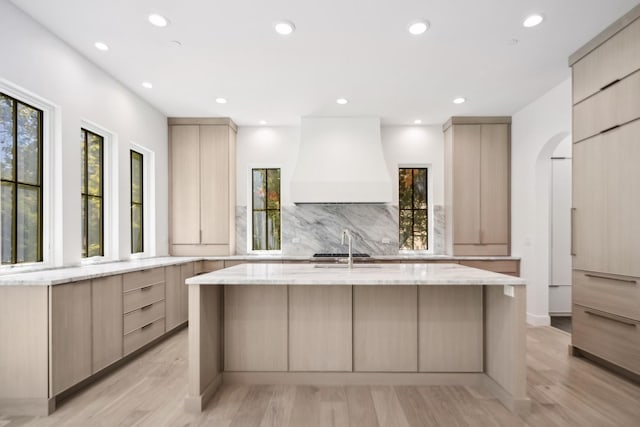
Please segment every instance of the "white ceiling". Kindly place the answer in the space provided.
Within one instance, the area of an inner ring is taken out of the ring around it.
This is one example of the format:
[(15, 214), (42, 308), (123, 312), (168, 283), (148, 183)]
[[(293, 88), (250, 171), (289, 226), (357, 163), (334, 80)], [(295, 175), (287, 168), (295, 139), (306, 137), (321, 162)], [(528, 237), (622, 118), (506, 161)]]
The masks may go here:
[[(12, 0), (15, 4), (168, 116), (231, 116), (239, 125), (257, 125), (261, 119), (272, 125), (297, 125), (302, 115), (380, 115), (384, 124), (410, 124), (421, 118), (425, 124), (442, 124), (450, 115), (511, 115), (569, 76), (567, 56), (637, 4), (637, 0), (235, 0)], [(421, 17), (430, 20), (432, 29), (420, 37), (407, 33), (408, 23)], [(281, 37), (273, 31), (273, 22), (284, 18), (293, 21), (298, 29), (289, 37)], [(154, 11), (170, 18), (171, 24), (163, 29), (150, 26), (145, 17)], [(541, 12), (547, 17), (541, 26), (528, 30), (520, 24), (532, 12)], [(92, 44), (100, 39), (110, 46), (109, 52), (98, 52)], [(451, 101), (458, 96), (469, 98), (466, 104), (454, 105)], [(334, 103), (339, 96), (351, 101), (344, 107)], [(226, 105), (215, 104), (217, 96), (229, 99)], [(150, 90), (140, 87), (145, 79), (155, 86)], [(182, 48), (172, 47), (170, 40), (180, 40)], [(519, 41), (515, 46), (508, 43), (511, 38)]]

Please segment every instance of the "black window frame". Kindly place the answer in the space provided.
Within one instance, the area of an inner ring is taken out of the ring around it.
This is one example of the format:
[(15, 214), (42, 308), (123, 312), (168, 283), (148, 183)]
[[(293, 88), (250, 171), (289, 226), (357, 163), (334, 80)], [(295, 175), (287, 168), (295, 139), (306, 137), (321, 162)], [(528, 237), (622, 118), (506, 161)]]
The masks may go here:
[[(13, 189), (12, 200), (12, 217), (11, 244), (12, 250), (10, 263), (2, 263), (2, 265), (12, 265), (39, 262), (43, 262), (43, 203), (44, 195), (43, 162), (43, 142), (44, 136), (43, 121), (44, 111), (26, 102), (20, 100), (4, 93), (0, 92), (0, 96), (10, 99), (13, 103), (12, 112), (12, 118), (14, 129), (13, 135), (12, 152), (13, 160), (12, 165), (13, 175), (13, 179), (0, 178), (1, 183), (12, 185)], [(38, 179), (39, 185), (28, 183), (20, 182), (18, 176), (18, 105), (20, 104), (39, 112), (38, 129)], [(36, 260), (32, 260), (17, 262), (17, 256), (18, 234), (18, 189), (20, 186), (39, 190), (38, 216), (38, 236)]]
[[(268, 206), (268, 196), (269, 192), (268, 181), (268, 170), (277, 170), (279, 175), (279, 182), (281, 183), (281, 168), (252, 168), (251, 171), (252, 188), (251, 195), (251, 215), (252, 233), (251, 237), (252, 245), (252, 251), (279, 251), (282, 247), (281, 195), (281, 184), (278, 192), (279, 197), (278, 202), (278, 209), (270, 208)], [(264, 171), (265, 181), (265, 209), (256, 209), (253, 202), (254, 180), (254, 171)], [(280, 222), (279, 231), (280, 235), (278, 240), (279, 246), (278, 248), (268, 248), (269, 236), (269, 231), (267, 226), (269, 214), (272, 211), (277, 211), (280, 218)], [(254, 218), (254, 212), (265, 212), (265, 220), (264, 229), (266, 234), (265, 241), (268, 249), (255, 249), (254, 246), (255, 241), (254, 237), (256, 232), (255, 227), (256, 226)]]
[[(89, 258), (88, 254), (89, 246), (89, 213), (88, 206), (89, 198), (100, 199), (100, 253), (92, 256), (104, 256), (104, 206), (104, 142), (105, 138), (97, 133), (83, 127), (81, 129), (85, 136), (82, 142), (86, 154), (84, 162), (81, 166), (84, 170), (84, 179), (85, 177), (84, 187), (85, 191), (81, 191), (81, 196), (84, 209), (86, 216), (82, 219), (85, 239), (82, 239), (82, 258)], [(89, 134), (96, 136), (101, 140), (100, 147), (100, 196), (88, 194), (89, 190), (88, 180), (89, 181), (88, 165), (89, 161), (88, 138)]]
[[(411, 208), (409, 209), (401, 207), (399, 202), (398, 211), (398, 221), (399, 229), (398, 234), (399, 238), (399, 250), (404, 251), (429, 251), (429, 238), (430, 234), (429, 229), (430, 218), (429, 213), (429, 167), (425, 166), (420, 166), (418, 167), (398, 167), (398, 176), (400, 180), (401, 170), (410, 170), (412, 174), (411, 203)], [(425, 198), (426, 208), (415, 208), (415, 185), (413, 185), (413, 181), (415, 178), (415, 172), (424, 170), (425, 176)], [(411, 211), (411, 216), (412, 222), (411, 226), (412, 234), (412, 239), (411, 248), (404, 248), (400, 246), (403, 243), (400, 241), (401, 233), (401, 229), (402, 211)], [(415, 214), (417, 210), (425, 213), (425, 219), (426, 223), (424, 232), (426, 235), (424, 249), (415, 249), (415, 236), (420, 234), (420, 232), (416, 232), (415, 225)], [(398, 191), (400, 191), (400, 184), (398, 187)], [(398, 195), (400, 201), (400, 193)]]
[[(144, 253), (144, 155), (136, 150), (130, 149), (130, 191), (131, 213), (131, 253)], [(134, 183), (133, 170), (134, 158), (139, 156), (140, 168), (140, 202), (135, 202), (133, 195), (133, 187)], [(134, 207), (139, 205), (141, 214), (140, 223), (140, 248), (134, 248), (134, 236), (133, 217)]]

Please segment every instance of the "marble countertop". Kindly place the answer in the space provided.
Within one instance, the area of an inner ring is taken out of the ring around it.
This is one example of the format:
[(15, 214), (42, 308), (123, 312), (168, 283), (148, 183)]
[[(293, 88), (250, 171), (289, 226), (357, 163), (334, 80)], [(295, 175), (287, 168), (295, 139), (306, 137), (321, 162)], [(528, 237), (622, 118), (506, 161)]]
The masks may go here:
[(346, 265), (298, 264), (268, 264), (252, 263), (239, 265), (189, 278), (186, 283), (190, 285), (525, 285), (524, 279), (455, 264), (357, 264), (350, 270)]
[[(487, 261), (520, 260), (520, 257), (504, 256), (458, 256), (444, 255), (422, 254), (399, 254), (395, 255), (375, 255), (364, 258), (354, 258), (357, 262), (378, 261), (423, 261), (427, 260), (448, 261), (473, 261), (471, 260)], [(316, 258), (312, 256), (304, 255), (300, 256), (292, 255), (250, 254), (245, 255), (218, 256), (204, 257), (201, 259), (213, 261), (251, 261), (255, 262), (270, 261), (306, 261), (317, 262), (343, 260), (346, 258), (328, 257), (322, 257)]]
[(141, 259), (84, 265), (19, 273), (0, 275), (0, 286), (30, 285), (45, 286), (80, 281), (153, 268), (181, 264), (201, 260), (201, 257), (157, 257)]

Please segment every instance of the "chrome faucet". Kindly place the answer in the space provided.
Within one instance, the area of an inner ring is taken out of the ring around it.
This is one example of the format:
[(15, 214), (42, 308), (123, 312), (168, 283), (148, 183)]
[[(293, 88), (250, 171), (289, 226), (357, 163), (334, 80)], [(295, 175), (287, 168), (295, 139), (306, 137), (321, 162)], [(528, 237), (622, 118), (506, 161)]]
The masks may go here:
[(347, 229), (344, 229), (342, 233), (341, 242), (342, 246), (343, 245), (345, 244), (345, 237), (347, 237), (348, 241), (348, 267), (350, 270), (353, 266), (352, 245), (352, 236), (351, 232)]

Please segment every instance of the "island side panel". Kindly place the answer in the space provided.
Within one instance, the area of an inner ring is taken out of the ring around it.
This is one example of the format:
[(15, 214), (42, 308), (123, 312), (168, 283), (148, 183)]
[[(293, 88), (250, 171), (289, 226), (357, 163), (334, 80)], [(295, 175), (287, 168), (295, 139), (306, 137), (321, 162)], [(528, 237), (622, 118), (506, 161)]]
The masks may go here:
[(372, 285), (374, 286), (354, 286), (353, 298), (354, 314), (354, 370), (361, 372), (417, 372), (418, 367), (417, 354), (417, 286), (406, 286), (402, 285), (390, 286)]
[(483, 303), (482, 286), (419, 286), (419, 371), (424, 372), (483, 372)]
[(273, 285), (231, 285), (224, 288), (224, 371), (288, 371), (288, 297), (287, 286)]
[(517, 413), (523, 413), (529, 410), (529, 401), (526, 396), (526, 288), (522, 286), (512, 286), (513, 297), (505, 295), (505, 286), (485, 286), (485, 372), (488, 377), (487, 384), (506, 407)]
[(352, 286), (326, 286), (289, 286), (289, 371), (352, 371)]
[(189, 384), (188, 395), (185, 401), (185, 409), (189, 412), (201, 412), (222, 383), (223, 355), (223, 285), (188, 285), (189, 307)]

